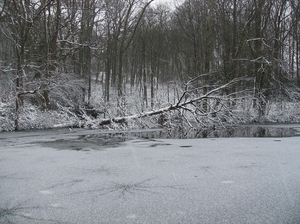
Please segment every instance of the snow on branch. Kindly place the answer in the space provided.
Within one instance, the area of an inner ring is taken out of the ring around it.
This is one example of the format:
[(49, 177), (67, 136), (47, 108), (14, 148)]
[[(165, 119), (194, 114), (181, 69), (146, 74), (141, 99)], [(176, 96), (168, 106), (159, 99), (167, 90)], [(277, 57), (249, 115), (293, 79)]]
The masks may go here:
[(34, 94), (41, 89), (41, 86), (38, 86), (35, 90), (23, 91), (18, 93), (17, 95), (20, 96), (31, 94)]

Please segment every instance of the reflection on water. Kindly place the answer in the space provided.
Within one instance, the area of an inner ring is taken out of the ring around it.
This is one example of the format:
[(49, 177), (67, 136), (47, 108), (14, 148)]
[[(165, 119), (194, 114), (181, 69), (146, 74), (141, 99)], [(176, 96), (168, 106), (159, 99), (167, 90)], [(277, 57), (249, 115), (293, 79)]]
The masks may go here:
[[(135, 131), (123, 131), (99, 132), (82, 132), (78, 135), (75, 134), (76, 138), (66, 138), (66, 136), (56, 140), (35, 142), (47, 147), (52, 147), (61, 150), (67, 149), (68, 150), (84, 151), (97, 150), (102, 150), (106, 148), (118, 147), (125, 141), (137, 138), (149, 139), (149, 141), (155, 141), (152, 139), (165, 139), (170, 138), (175, 139), (198, 138), (213, 138), (244, 137), (287, 137), (300, 136), (300, 125), (288, 125), (284, 126), (280, 125), (236, 125), (238, 126), (219, 127), (201, 128), (197, 129), (193, 128), (187, 129), (182, 126), (179, 126), (171, 128), (157, 129), (153, 130), (151, 129)], [(157, 145), (154, 143), (153, 147)]]
[[(287, 137), (300, 136), (299, 130), (293, 128), (268, 126), (258, 126), (254, 125), (252, 126), (234, 126), (218, 128), (213, 127), (204, 129), (205, 128), (196, 129), (192, 128), (188, 130), (181, 127), (178, 127), (170, 129), (164, 130), (158, 133), (152, 133), (153, 138), (208, 138), (231, 137)], [(150, 133), (144, 133), (147, 135)]]
[(256, 125), (236, 125), (238, 126), (220, 127), (201, 128), (197, 129), (193, 128), (187, 129), (181, 126), (173, 127), (174, 128), (157, 129), (153, 131), (150, 130), (138, 132), (133, 132), (111, 133), (92, 135), (87, 138), (92, 139), (115, 139), (119, 142), (134, 138), (146, 138), (150, 139), (155, 138), (170, 138), (174, 139), (197, 138), (208, 138), (231, 137), (287, 137), (300, 136), (299, 126), (298, 128), (286, 126), (266, 125), (262, 126)]

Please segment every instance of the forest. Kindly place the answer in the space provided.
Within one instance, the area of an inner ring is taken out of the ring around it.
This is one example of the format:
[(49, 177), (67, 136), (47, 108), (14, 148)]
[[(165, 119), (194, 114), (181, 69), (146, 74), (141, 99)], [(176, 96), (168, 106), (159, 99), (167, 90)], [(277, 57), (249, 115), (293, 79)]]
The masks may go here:
[(204, 127), (234, 123), (265, 122), (300, 122), (300, 0), (196, 0), (174, 1), (168, 4), (158, 3), (153, 0), (1, 0), (0, 7), (0, 74), (1, 79), (0, 94), (0, 131), (6, 131), (60, 127), (112, 128), (145, 128), (182, 125), (186, 127)]

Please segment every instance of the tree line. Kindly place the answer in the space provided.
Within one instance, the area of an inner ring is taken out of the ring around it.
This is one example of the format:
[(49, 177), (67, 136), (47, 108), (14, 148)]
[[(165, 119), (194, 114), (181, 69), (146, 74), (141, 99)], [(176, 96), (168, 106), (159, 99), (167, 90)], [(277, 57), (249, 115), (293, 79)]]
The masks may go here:
[[(223, 90), (222, 94), (236, 98), (242, 96), (246, 97), (244, 90), (247, 90), (247, 98), (251, 99), (253, 107), (257, 109), (260, 115), (264, 115), (268, 101), (280, 99), (290, 100), (294, 97), (293, 93), (300, 87), (300, 0), (243, 0), (186, 0), (174, 6), (160, 5), (155, 4), (155, 0), (25, 0), (4, 0), (0, 5), (0, 20), (1, 26), (0, 41), (1, 96), (2, 100), (12, 94), (14, 101), (16, 130), (18, 127), (18, 113), (25, 103), (32, 103), (44, 110), (56, 109), (57, 104), (74, 107), (91, 103), (92, 96), (95, 91), (92, 84), (97, 81), (101, 87), (101, 97), (105, 103), (126, 97), (132, 91), (141, 96), (143, 107), (152, 109), (155, 105), (155, 95), (160, 84), (166, 88), (172, 85), (180, 86), (186, 93), (194, 88), (193, 94), (205, 95), (214, 87), (225, 84), (234, 79), (241, 78), (239, 82)], [(202, 107), (203, 111), (210, 110), (204, 101)], [(190, 83), (189, 90), (185, 89), (186, 83)]]

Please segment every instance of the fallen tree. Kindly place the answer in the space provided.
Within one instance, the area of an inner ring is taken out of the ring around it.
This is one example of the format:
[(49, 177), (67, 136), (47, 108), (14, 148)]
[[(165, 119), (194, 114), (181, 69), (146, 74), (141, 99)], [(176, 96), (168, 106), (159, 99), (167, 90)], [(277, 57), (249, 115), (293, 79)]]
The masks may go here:
[[(200, 116), (216, 115), (220, 111), (221, 111), (224, 105), (220, 102), (224, 99), (221, 93), (227, 88), (228, 88), (242, 79), (235, 79), (225, 84), (220, 86), (219, 86), (209, 91), (205, 94), (201, 96), (192, 98), (193, 99), (188, 99), (187, 95), (192, 95), (189, 93), (199, 90), (199, 88), (189, 89), (186, 87), (191, 84), (191, 82), (187, 83), (185, 89), (179, 99), (176, 104), (170, 104), (169, 106), (155, 110), (149, 111), (144, 113), (127, 116), (117, 117), (114, 118), (100, 119), (98, 125), (101, 126), (105, 125), (109, 125), (113, 123), (125, 123), (131, 120), (133, 120), (152, 116), (165, 114), (166, 113), (177, 110), (182, 110), (187, 111), (194, 115), (195, 117)], [(219, 106), (218, 108), (207, 111), (202, 110), (199, 105), (194, 104), (208, 99), (212, 99), (218, 102)], [(187, 106), (192, 105), (192, 108)]]

